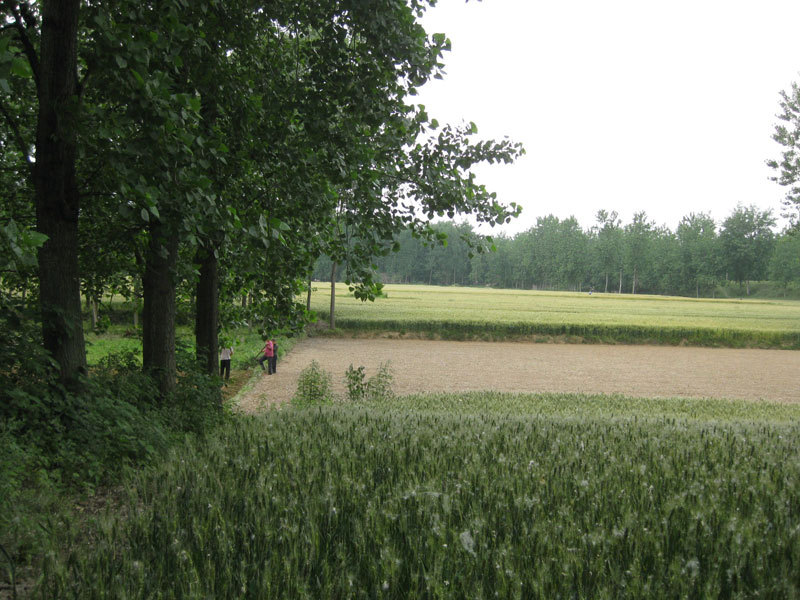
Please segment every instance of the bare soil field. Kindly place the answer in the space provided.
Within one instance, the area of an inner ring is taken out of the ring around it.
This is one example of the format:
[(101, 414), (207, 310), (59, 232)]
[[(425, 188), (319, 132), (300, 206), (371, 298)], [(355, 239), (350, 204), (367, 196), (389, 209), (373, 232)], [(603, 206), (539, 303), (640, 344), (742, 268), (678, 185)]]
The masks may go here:
[(276, 375), (261, 375), (253, 388), (239, 397), (239, 408), (247, 412), (257, 411), (260, 407), (288, 402), (295, 393), (299, 373), (314, 360), (333, 376), (334, 390), (344, 395), (344, 375), (349, 365), (365, 367), (369, 377), (382, 363), (390, 360), (395, 392), (402, 395), (427, 392), (497, 391), (527, 393), (551, 392), (620, 394), (637, 397), (707, 397), (800, 403), (800, 352), (777, 350), (609, 345), (545, 344), (506, 342), (462, 342), (392, 339), (310, 338), (301, 341), (279, 363)]

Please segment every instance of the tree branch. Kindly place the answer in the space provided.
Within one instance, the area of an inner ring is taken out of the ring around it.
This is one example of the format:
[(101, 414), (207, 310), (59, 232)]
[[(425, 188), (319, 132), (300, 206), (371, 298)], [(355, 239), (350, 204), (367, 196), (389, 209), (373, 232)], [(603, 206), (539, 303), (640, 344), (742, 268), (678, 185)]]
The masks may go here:
[(4, 103), (0, 100), (0, 111), (11, 129), (13, 133), (15, 141), (28, 167), (31, 177), (33, 174), (34, 165), (28, 151), (29, 146), (26, 145), (24, 139), (16, 121), (13, 118), (6, 108)]
[(28, 35), (26, 23), (35, 24), (35, 21), (26, 8), (24, 10), (27, 14), (22, 15), (19, 9), (13, 5), (17, 4), (7, 0), (3, 3), (12, 13), (14, 17), (14, 26), (32, 71), (35, 84), (38, 91), (40, 83), (40, 69), (38, 56), (34, 47)]

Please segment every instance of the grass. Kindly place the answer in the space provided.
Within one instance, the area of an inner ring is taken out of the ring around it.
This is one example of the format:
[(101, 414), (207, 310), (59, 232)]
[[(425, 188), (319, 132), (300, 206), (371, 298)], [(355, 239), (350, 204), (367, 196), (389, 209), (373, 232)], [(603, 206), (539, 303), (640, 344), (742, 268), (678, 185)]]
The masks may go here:
[[(47, 553), (34, 597), (123, 598), (549, 598), (800, 597), (800, 406), (716, 400), (648, 399), (609, 396), (473, 393), (416, 395), (387, 401), (273, 410), (258, 417), (240, 417), (212, 435), (188, 439), (156, 467), (128, 475), (115, 495), (117, 508), (85, 525), (86, 515), (60, 513), (44, 523), (53, 533), (53, 552)], [(462, 329), (473, 335), (517, 335), (540, 327), (576, 331), (632, 332), (713, 332), (737, 343), (800, 333), (799, 305), (788, 302), (719, 301), (388, 286), (388, 297), (366, 305), (338, 297), (339, 322), (412, 331), (415, 323), (426, 336)], [(245, 338), (233, 359), (247, 360), (244, 350), (259, 344)], [(317, 290), (314, 301), (325, 305), (325, 290)]]
[(691, 408), (684, 402), (598, 397), (474, 395), (405, 398), (394, 402), (272, 411), (260, 417), (242, 419), (212, 437), (188, 442), (157, 468), (129, 482), (126, 518), (100, 519), (88, 544), (75, 540), (69, 553), (48, 557), (39, 597), (205, 598), (210, 597), (297, 598), (551, 598), (796, 597), (800, 591), (800, 432), (798, 408), (709, 400)]
[[(140, 356), (142, 351), (142, 342), (138, 331), (126, 326), (112, 325), (103, 333), (95, 333), (85, 326), (85, 335), (87, 351), (87, 361), (89, 365), (96, 365), (105, 356), (114, 353), (131, 351)], [(232, 361), (232, 370), (238, 370), (245, 369), (255, 364), (255, 358), (258, 352), (263, 346), (263, 340), (257, 331), (246, 328), (240, 328), (228, 334), (231, 339), (234, 350)], [(177, 327), (176, 342), (185, 346), (193, 353), (194, 349), (194, 334), (190, 327)]]
[[(462, 339), (471, 337), (497, 339), (518, 338), (548, 339), (556, 337), (569, 341), (680, 344), (740, 347), (746, 346), (800, 348), (800, 302), (775, 300), (701, 299), (654, 296), (501, 290), (472, 288), (396, 285), (385, 285), (386, 297), (379, 298), (373, 303), (362, 303), (348, 294), (346, 286), (339, 284), (336, 293), (336, 325), (342, 329), (408, 332), (436, 337)], [(325, 283), (317, 283), (312, 296), (312, 306), (324, 320), (328, 316), (330, 287)]]

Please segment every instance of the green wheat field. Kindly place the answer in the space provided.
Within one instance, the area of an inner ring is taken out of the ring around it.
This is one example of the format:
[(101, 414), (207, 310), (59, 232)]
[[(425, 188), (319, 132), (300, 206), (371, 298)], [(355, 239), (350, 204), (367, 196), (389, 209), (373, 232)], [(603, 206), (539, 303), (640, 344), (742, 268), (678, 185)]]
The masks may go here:
[[(291, 404), (256, 416), (236, 416), (220, 432), (184, 443), (155, 467), (129, 476), (116, 495), (115, 509), (95, 520), (88, 532), (63, 521), (49, 524), (69, 551), (48, 554), (35, 598), (382, 598), (405, 599), (450, 598), (800, 598), (800, 406), (721, 400), (657, 399), (557, 394), (517, 395), (488, 392)], [(453, 326), (466, 322), (501, 323), (601, 324), (611, 327), (653, 327), (794, 334), (800, 331), (800, 306), (789, 302), (704, 301), (387, 286), (388, 297), (365, 305), (337, 297), (340, 319), (389, 323), (445, 320)], [(318, 308), (328, 299), (320, 284), (313, 300)]]
[(275, 410), (259, 417), (241, 419), (213, 437), (187, 444), (154, 470), (135, 477), (126, 494), (126, 516), (102, 522), (89, 543), (77, 541), (71, 556), (46, 563), (41, 598), (88, 598), (793, 598), (800, 592), (800, 409), (709, 400), (696, 404), (598, 397), (537, 397), (473, 394), (460, 397), (414, 397), (397, 401)]
[[(336, 327), (344, 329), (413, 332), (453, 339), (476, 337), (486, 339), (567, 337), (586, 342), (657, 343), (707, 346), (800, 348), (800, 302), (773, 300), (704, 299), (638, 295), (599, 294), (408, 285), (385, 285), (385, 295), (372, 302), (362, 302), (352, 297), (345, 284), (336, 284)], [(314, 283), (311, 305), (323, 321), (328, 318), (330, 303), (330, 283)]]

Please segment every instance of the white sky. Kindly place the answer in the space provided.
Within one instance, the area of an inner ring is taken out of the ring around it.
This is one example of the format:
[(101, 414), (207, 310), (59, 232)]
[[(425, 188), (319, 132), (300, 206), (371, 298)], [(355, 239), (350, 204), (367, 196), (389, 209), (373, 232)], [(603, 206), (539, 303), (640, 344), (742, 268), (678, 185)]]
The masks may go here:
[(616, 210), (626, 224), (635, 212), (644, 210), (651, 219), (674, 230), (683, 215), (708, 212), (719, 224), (739, 203), (772, 210), (779, 218), (784, 189), (768, 179), (772, 173), (764, 161), (779, 156), (780, 146), (771, 139), (779, 110), (779, 92), (800, 79), (800, 0), (471, 0), (441, 0), (422, 20), (428, 33), (445, 32), (452, 41), (452, 51), (445, 55), (447, 76), (422, 88), (417, 98), (439, 122), (475, 121), (481, 138), (511, 138), (524, 144), (527, 154), (512, 166), (495, 165), (477, 170), (478, 178), (504, 202), (514, 201), (523, 206), (522, 216), (503, 229), (511, 235), (534, 226), (538, 216), (553, 214), (563, 219), (573, 214), (584, 228), (594, 225), (597, 209)]

